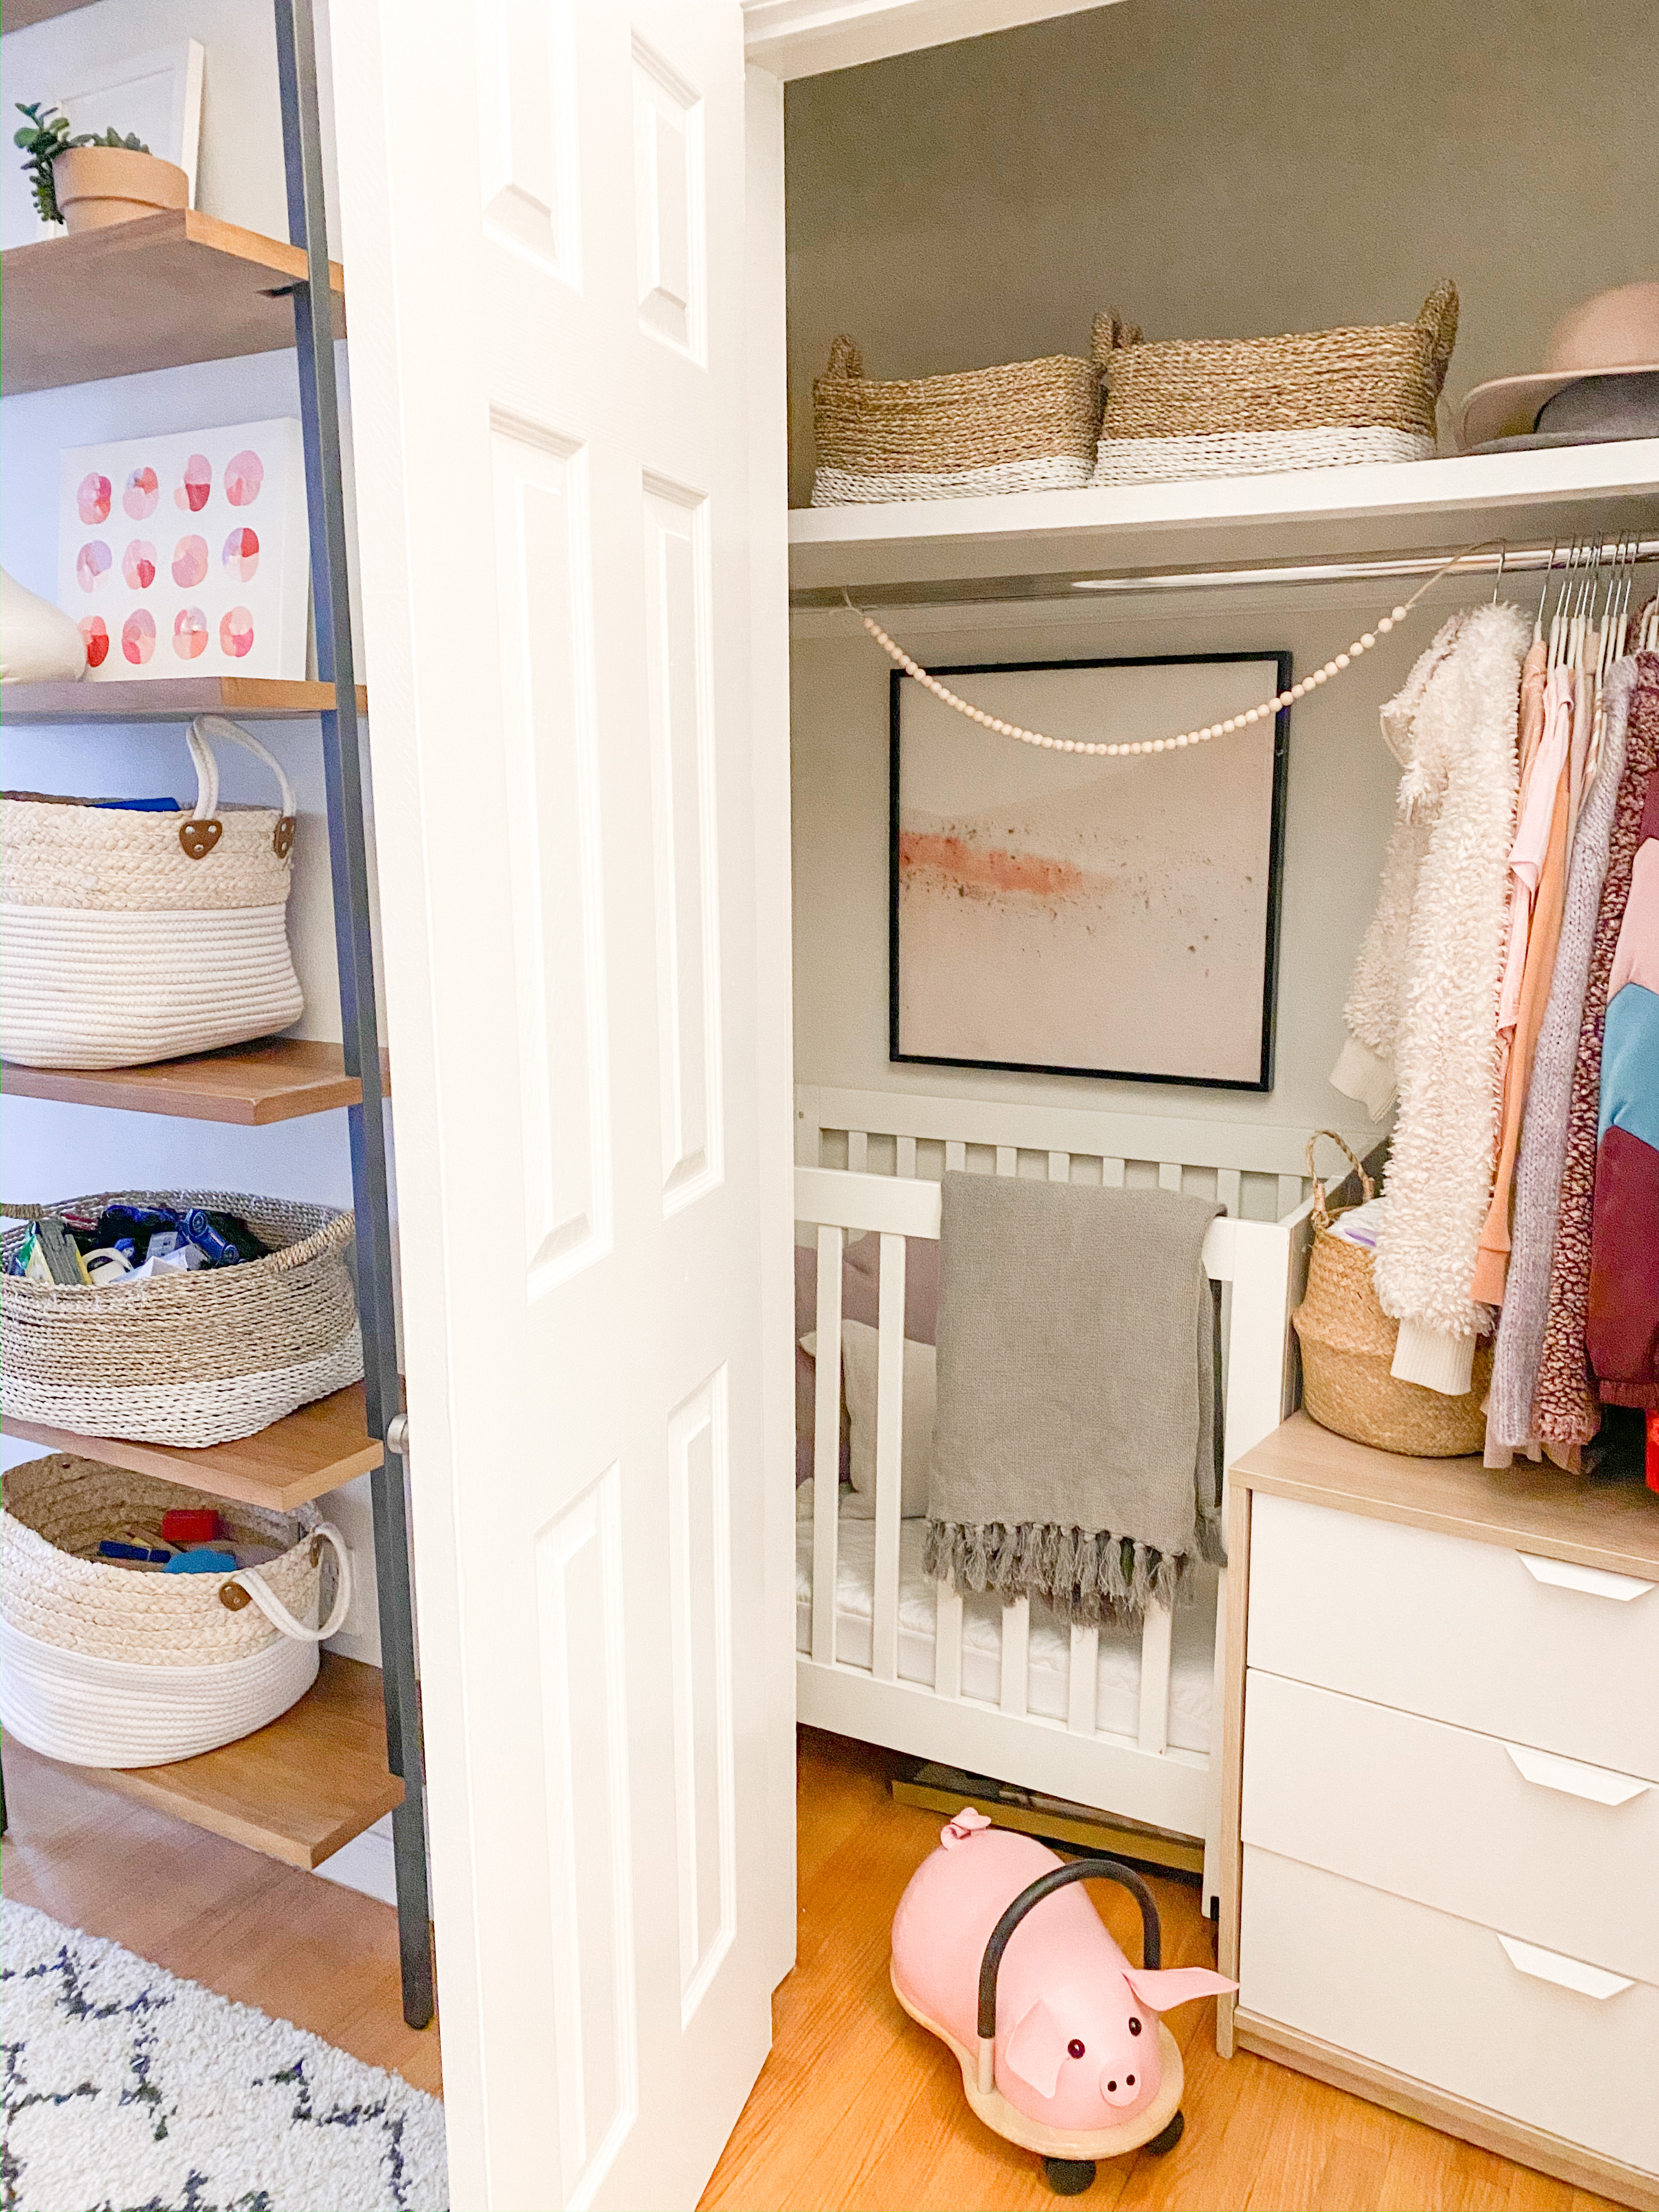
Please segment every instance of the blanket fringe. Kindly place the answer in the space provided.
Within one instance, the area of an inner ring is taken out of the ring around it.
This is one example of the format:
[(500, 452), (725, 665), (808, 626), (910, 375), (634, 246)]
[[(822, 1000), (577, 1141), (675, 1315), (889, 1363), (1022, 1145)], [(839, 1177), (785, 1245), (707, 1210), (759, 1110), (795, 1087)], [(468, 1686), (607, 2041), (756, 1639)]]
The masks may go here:
[[(931, 1578), (951, 1584), (959, 1594), (994, 1592), (1007, 1603), (1023, 1595), (1038, 1599), (1063, 1618), (1082, 1625), (1140, 1621), (1149, 1603), (1171, 1608), (1188, 1578), (1190, 1554), (1164, 1554), (1130, 1538), (1050, 1524), (967, 1524), (928, 1519), (924, 1539), (923, 1567)], [(1197, 1546), (1201, 1557), (1224, 1565), (1218, 1527), (1200, 1518)]]

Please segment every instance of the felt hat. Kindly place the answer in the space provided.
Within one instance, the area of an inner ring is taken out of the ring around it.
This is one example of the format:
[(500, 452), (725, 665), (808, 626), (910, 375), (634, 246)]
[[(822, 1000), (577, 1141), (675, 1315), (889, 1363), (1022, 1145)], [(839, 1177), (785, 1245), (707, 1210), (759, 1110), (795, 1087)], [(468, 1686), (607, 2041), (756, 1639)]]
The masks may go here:
[[(1659, 281), (1628, 284), (1601, 294), (1577, 306), (1555, 326), (1546, 349), (1545, 366), (1540, 371), (1490, 380), (1476, 387), (1464, 400), (1458, 418), (1459, 447), (1466, 453), (1521, 439), (1582, 444), (1639, 433), (1613, 426), (1613, 418), (1623, 418), (1611, 395), (1619, 380), (1632, 376), (1651, 377), (1659, 373)], [(1586, 380), (1594, 380), (1602, 391), (1558, 427), (1541, 424), (1538, 417), (1556, 396)]]

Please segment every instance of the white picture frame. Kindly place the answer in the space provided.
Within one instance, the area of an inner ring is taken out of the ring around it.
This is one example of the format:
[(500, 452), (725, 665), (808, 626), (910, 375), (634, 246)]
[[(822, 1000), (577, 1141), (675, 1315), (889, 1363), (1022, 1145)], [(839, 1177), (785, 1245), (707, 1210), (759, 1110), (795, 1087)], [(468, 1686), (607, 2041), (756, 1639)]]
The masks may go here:
[[(37, 99), (66, 114), (73, 134), (115, 127), (124, 134), (136, 133), (155, 155), (183, 168), (189, 181), (189, 205), (197, 205), (197, 181), (205, 51), (201, 41), (186, 37), (125, 58), (94, 60), (58, 72), (58, 82), (25, 87), (19, 72), (7, 98)], [(44, 222), (35, 211), (19, 157), (7, 167), (4, 191), (0, 195), (0, 244), (7, 247), (64, 235), (61, 228)]]

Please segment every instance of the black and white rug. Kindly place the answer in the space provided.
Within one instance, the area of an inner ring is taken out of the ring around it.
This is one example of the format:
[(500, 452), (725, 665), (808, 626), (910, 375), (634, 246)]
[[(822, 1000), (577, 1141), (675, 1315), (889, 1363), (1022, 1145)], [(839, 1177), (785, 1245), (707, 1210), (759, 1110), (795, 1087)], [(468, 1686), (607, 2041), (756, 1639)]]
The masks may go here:
[(448, 2203), (442, 2104), (393, 2075), (369, 2067), (310, 2033), (174, 1977), (112, 1943), (64, 1927), (34, 1910), (6, 1899), (0, 1906), (0, 2212), (445, 2212)]

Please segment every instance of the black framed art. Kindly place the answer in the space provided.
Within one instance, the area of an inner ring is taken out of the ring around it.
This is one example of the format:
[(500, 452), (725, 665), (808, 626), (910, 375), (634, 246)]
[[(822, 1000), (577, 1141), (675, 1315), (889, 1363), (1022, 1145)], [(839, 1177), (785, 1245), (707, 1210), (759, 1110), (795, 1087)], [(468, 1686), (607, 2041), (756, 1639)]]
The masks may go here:
[[(890, 683), (890, 1060), (1262, 1091), (1272, 1088), (1290, 709), (1180, 750), (1110, 759), (1037, 748), (989, 732), (947, 708), (913, 678), (895, 671)], [(965, 700), (1001, 720), (1064, 739), (1107, 741), (1158, 738), (1239, 717), (1293, 682), (1288, 652), (974, 665), (933, 670)]]

